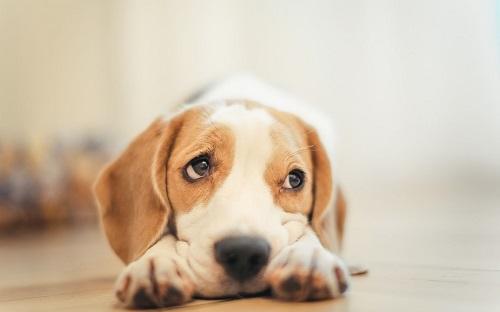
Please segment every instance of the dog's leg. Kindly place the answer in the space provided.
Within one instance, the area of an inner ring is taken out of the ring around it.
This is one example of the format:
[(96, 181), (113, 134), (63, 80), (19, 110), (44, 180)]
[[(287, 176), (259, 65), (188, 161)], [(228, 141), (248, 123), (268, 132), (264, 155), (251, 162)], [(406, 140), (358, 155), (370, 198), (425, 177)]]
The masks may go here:
[(312, 229), (308, 228), (303, 236), (296, 242), (282, 250), (271, 262), (266, 272), (266, 278), (269, 283), (274, 296), (281, 299), (297, 301), (316, 300), (338, 297), (347, 290), (349, 283), (349, 272), (347, 267), (339, 257), (324, 248), (315, 234)]
[(131, 263), (124, 269), (117, 280), (115, 287), (116, 297), (128, 307), (145, 308), (171, 306), (181, 304), (191, 300), (195, 289), (192, 280), (191, 273), (184, 259), (177, 254), (175, 246), (176, 242), (175, 238), (169, 235), (164, 237), (149, 249), (142, 257)]

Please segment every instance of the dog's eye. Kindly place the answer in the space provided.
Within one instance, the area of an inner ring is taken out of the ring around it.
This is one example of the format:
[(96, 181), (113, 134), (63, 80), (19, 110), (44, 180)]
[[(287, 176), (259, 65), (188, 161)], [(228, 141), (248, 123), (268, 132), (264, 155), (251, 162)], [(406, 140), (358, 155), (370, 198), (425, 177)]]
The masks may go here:
[(283, 184), (283, 188), (288, 189), (297, 189), (301, 187), (303, 185), (304, 181), (304, 172), (298, 169), (293, 169), (295, 170), (290, 171)]
[(206, 155), (203, 155), (196, 157), (190, 161), (187, 165), (184, 170), (184, 173), (187, 178), (192, 181), (200, 179), (207, 176), (210, 170), (210, 160), (208, 156)]

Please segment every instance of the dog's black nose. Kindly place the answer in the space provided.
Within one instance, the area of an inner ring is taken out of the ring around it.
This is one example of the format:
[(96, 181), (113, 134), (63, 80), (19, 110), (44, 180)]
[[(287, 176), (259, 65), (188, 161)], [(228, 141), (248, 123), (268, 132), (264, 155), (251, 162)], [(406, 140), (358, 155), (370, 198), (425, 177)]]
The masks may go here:
[(227, 274), (236, 280), (241, 282), (249, 279), (257, 275), (262, 268), (267, 264), (270, 252), (270, 247), (266, 240), (257, 237), (243, 236), (226, 237), (215, 244), (215, 257), (217, 262), (221, 264)]

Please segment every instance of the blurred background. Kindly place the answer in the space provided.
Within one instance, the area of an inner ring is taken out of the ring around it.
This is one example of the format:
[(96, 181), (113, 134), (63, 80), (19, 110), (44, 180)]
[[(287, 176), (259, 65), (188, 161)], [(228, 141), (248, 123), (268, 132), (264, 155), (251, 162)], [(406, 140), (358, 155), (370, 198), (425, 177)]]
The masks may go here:
[(77, 224), (97, 221), (89, 187), (101, 165), (157, 116), (166, 112), (199, 87), (234, 73), (248, 72), (320, 107), (331, 116), (337, 130), (339, 173), (355, 210), (371, 209), (364, 204), (371, 194), (382, 192), (389, 197), (410, 190), (417, 196), (444, 191), (464, 194), (479, 189), (500, 193), (500, 1), (475, 0), (365, 1), (297, 1), (285, 0), (263, 1), (204, 1), (0, 0), (0, 233), (9, 233), (21, 229), (43, 228), (52, 224)]

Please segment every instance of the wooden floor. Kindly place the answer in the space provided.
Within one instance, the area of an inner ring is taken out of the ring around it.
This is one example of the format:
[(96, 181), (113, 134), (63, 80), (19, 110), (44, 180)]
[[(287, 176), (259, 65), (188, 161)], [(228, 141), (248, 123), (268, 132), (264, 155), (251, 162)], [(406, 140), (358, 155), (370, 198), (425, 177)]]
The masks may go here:
[[(217, 301), (198, 301), (180, 309), (195, 311), (299, 311), (500, 311), (500, 189), (498, 184), (485, 184), (481, 186), (438, 186), (420, 185), (391, 187), (371, 186), (364, 190), (348, 193), (352, 203), (344, 255), (349, 260), (367, 265), (370, 270), (368, 275), (354, 278), (351, 292), (343, 299), (309, 303), (289, 303), (263, 298)], [(108, 248), (99, 231), (94, 225), (79, 228), (54, 230), (41, 234), (0, 238), (0, 311), (99, 311), (122, 310), (111, 293), (112, 284), (121, 265)]]

